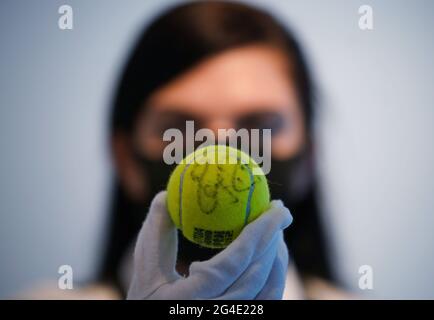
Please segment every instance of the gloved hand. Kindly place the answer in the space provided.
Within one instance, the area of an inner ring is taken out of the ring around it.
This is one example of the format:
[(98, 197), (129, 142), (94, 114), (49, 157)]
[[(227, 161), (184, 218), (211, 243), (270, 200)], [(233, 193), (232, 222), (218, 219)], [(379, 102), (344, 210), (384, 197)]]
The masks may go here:
[(177, 254), (177, 231), (166, 209), (166, 191), (161, 191), (152, 201), (149, 213), (138, 236), (134, 254), (134, 272), (127, 298), (132, 299), (282, 299), (288, 262), (288, 254), (282, 231), (292, 223), (292, 217), (288, 209), (284, 207), (282, 201), (272, 201), (270, 209), (244, 228), (240, 235), (226, 248), (207, 261), (193, 262), (190, 266), (188, 278), (178, 274), (175, 269)]

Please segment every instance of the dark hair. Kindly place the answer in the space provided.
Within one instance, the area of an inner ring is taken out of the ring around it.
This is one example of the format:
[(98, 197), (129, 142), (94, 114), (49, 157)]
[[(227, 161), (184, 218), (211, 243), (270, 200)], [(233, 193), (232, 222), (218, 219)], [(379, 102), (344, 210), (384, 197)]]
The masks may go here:
[[(291, 66), (293, 79), (300, 98), (308, 133), (311, 127), (313, 106), (313, 87), (308, 68), (298, 43), (290, 32), (282, 26), (271, 16), (261, 10), (239, 3), (212, 1), (196, 1), (170, 8), (149, 25), (142, 34), (127, 62), (120, 80), (114, 103), (110, 124), (112, 133), (118, 131), (131, 132), (138, 112), (151, 93), (171, 80), (205, 59), (228, 49), (251, 44), (265, 44), (280, 48), (287, 56)], [(298, 203), (298, 224), (292, 228), (295, 235), (288, 243), (296, 264), (301, 272), (313, 273), (330, 279), (329, 266), (325, 252), (316, 203), (315, 192), (313, 188), (303, 202)], [(102, 278), (119, 284), (117, 274), (122, 256), (138, 232), (145, 215), (137, 216), (127, 214), (133, 206), (118, 183), (115, 184), (109, 241), (102, 269)]]

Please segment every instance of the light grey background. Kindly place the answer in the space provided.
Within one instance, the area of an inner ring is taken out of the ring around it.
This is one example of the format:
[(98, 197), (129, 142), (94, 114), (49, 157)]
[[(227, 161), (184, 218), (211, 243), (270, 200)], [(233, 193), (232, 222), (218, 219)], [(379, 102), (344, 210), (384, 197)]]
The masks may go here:
[[(269, 1), (266, 7), (292, 26), (304, 44), (322, 91), (318, 129), (319, 159), (324, 191), (324, 216), (333, 245), (336, 271), (343, 284), (355, 293), (375, 298), (434, 298), (434, 201), (433, 197), (434, 179), (434, 126), (433, 59), (434, 1)], [(57, 268), (64, 263), (73, 266), (75, 280), (90, 281), (95, 277), (107, 224), (108, 192), (111, 172), (106, 139), (106, 123), (116, 77), (133, 40), (144, 23), (169, 1), (23, 1), (7, 0), (0, 3), (0, 285), (0, 297), (10, 297), (45, 280), (58, 278)], [(59, 5), (71, 4), (74, 11), (74, 31), (60, 31), (57, 26)], [(369, 3), (374, 9), (374, 31), (361, 31), (358, 27), (358, 7)], [(358, 290), (358, 267), (366, 263), (374, 268), (374, 291)]]

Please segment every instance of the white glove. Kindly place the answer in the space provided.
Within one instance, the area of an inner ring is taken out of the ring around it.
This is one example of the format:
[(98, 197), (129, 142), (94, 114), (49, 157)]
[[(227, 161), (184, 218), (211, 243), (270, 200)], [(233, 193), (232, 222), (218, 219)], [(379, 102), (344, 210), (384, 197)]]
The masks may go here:
[(177, 231), (166, 209), (166, 192), (164, 191), (156, 195), (151, 204), (149, 213), (138, 236), (134, 254), (134, 272), (127, 298), (134, 299), (281, 299), (285, 284), (285, 280), (288, 264), (288, 254), (286, 245), (283, 238), (283, 230), (291, 224), (292, 217), (288, 209), (284, 207), (282, 201), (272, 201), (270, 209), (244, 228), (240, 235), (226, 248), (207, 261), (193, 262), (190, 266), (188, 278), (178, 274), (175, 269), (177, 254)]

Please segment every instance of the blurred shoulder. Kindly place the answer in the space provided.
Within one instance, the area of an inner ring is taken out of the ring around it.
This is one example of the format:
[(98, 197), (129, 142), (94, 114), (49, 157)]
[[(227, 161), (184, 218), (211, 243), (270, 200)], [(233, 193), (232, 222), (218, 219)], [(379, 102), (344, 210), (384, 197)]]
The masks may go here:
[(90, 284), (68, 290), (59, 289), (56, 282), (46, 282), (32, 287), (20, 292), (11, 298), (15, 299), (38, 300), (117, 300), (122, 298), (121, 294), (114, 287), (104, 284)]
[(298, 300), (302, 299), (317, 300), (346, 300), (353, 299), (356, 297), (350, 293), (336, 286), (332, 283), (321, 278), (312, 276), (301, 279), (294, 267), (290, 267), (287, 273), (284, 293), (282, 300)]

